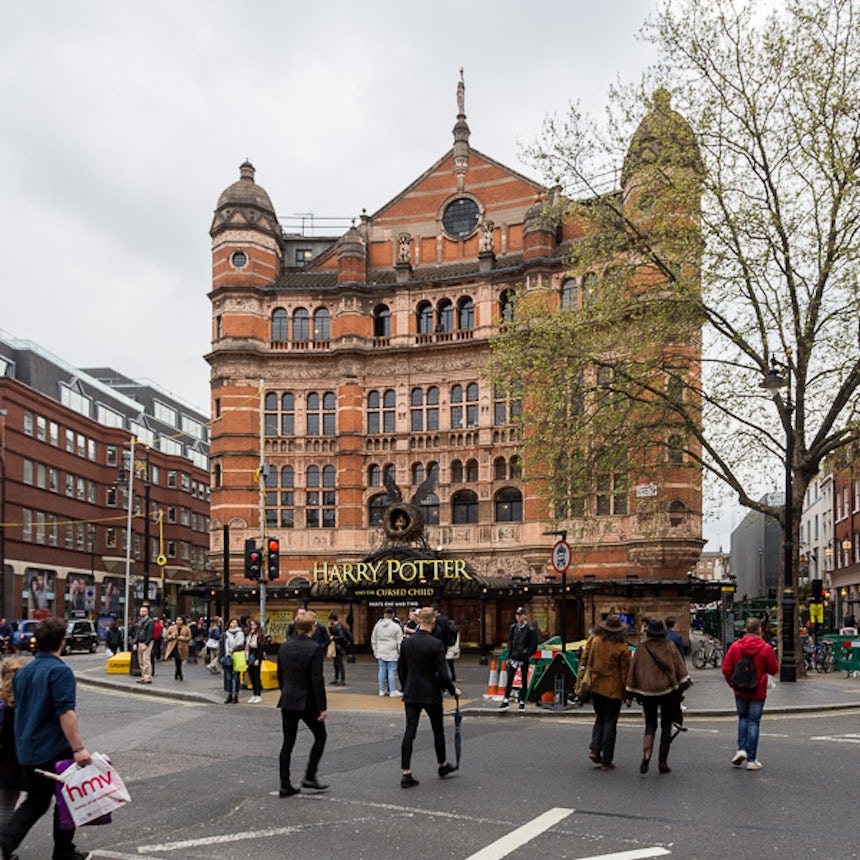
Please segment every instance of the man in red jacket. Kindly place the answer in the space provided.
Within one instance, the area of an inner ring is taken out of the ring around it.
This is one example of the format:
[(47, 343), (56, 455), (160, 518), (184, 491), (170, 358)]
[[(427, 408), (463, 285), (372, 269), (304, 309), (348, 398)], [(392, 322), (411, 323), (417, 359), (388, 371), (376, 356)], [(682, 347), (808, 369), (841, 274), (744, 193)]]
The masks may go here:
[[(738, 718), (738, 748), (731, 762), (736, 767), (746, 766), (747, 771), (762, 769), (762, 764), (757, 758), (759, 727), (767, 694), (768, 676), (776, 674), (780, 669), (773, 648), (761, 637), (761, 620), (755, 616), (747, 619), (745, 627), (745, 635), (730, 646), (723, 663), (722, 670), (727, 683), (733, 687)], [(731, 682), (735, 666), (746, 656), (752, 656), (756, 679), (754, 689), (736, 689)]]

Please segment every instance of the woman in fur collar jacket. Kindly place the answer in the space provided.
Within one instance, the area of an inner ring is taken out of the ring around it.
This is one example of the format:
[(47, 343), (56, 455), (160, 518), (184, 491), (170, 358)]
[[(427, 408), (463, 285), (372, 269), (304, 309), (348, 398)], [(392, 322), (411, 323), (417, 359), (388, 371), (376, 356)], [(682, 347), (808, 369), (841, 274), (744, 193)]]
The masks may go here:
[(643, 743), (643, 756), (640, 766), (640, 773), (647, 773), (653, 749), (659, 709), (661, 731), (658, 764), (659, 773), (667, 773), (671, 770), (667, 762), (672, 735), (673, 724), (680, 721), (682, 692), (692, 683), (676, 645), (666, 638), (666, 630), (661, 620), (652, 620), (647, 627), (645, 640), (641, 642), (633, 656), (627, 678), (627, 701), (635, 699), (642, 704), (645, 720), (645, 731)]

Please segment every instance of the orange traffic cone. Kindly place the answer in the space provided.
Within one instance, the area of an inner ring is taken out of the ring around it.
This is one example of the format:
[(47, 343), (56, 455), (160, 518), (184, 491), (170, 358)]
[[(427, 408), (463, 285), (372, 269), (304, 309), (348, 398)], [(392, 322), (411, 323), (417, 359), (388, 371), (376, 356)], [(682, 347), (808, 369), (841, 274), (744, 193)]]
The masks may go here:
[(506, 662), (502, 662), (499, 672), (498, 685), (498, 696), (503, 697), (507, 686), (508, 671), (507, 671)]
[(492, 659), (487, 692), (484, 698), (491, 698), (498, 695), (498, 690), (499, 674), (497, 664), (495, 660)]

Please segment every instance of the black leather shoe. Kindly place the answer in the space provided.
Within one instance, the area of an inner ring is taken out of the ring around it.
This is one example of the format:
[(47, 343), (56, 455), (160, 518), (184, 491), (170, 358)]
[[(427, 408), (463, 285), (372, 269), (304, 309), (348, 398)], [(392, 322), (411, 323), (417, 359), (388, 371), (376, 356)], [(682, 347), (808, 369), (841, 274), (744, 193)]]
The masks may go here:
[(458, 768), (454, 766), (449, 763), (447, 763), (438, 767), (438, 774), (440, 778), (444, 778), (451, 773), (456, 771)]
[(302, 782), (301, 788), (310, 789), (318, 791), (324, 791), (328, 789), (330, 785), (321, 783), (316, 776), (312, 777), (306, 777)]
[(280, 798), (284, 798), (296, 795), (296, 794), (300, 793), (300, 789), (289, 784), (288, 786), (280, 788), (278, 795)]
[(401, 778), (400, 783), (401, 788), (408, 788), (413, 787), (419, 785), (419, 781), (413, 777), (411, 773), (409, 774), (403, 774)]

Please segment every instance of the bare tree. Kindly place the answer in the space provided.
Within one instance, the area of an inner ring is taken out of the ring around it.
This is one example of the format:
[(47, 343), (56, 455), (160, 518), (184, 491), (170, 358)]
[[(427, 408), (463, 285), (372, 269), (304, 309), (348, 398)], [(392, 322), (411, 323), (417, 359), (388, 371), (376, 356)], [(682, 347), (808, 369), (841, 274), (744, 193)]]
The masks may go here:
[[(522, 290), (516, 324), (508, 325), (496, 344), (494, 371), (501, 380), (525, 379), (532, 407), (524, 413), (532, 468), (545, 468), (551, 494), (585, 492), (594, 461), (569, 441), (588, 427), (586, 449), (602, 456), (683, 445), (685, 455), (732, 490), (742, 505), (786, 522), (786, 507), (760, 498), (782, 475), (790, 418), (793, 524), (798, 526), (804, 493), (826, 455), (857, 438), (856, 393), (860, 377), (860, 183), (860, 25), (854, 0), (792, 0), (766, 16), (754, 3), (726, 0), (680, 0), (666, 3), (642, 33), (659, 48), (658, 61), (639, 84), (612, 89), (608, 122), (598, 126), (573, 107), (564, 118), (550, 118), (529, 154), (564, 192), (545, 207), (545, 218), (566, 224), (571, 271), (598, 273), (596, 289), (570, 310), (551, 314)], [(791, 388), (772, 397), (761, 385), (771, 371), (790, 367)], [(602, 388), (593, 367), (611, 366), (611, 379)], [(797, 577), (798, 543), (793, 540), (792, 569)], [(701, 368), (696, 352), (701, 332)], [(620, 185), (605, 181), (620, 174)]]

